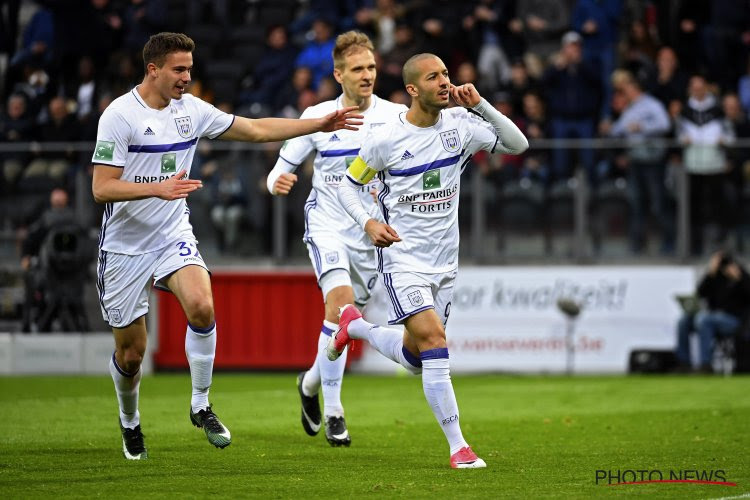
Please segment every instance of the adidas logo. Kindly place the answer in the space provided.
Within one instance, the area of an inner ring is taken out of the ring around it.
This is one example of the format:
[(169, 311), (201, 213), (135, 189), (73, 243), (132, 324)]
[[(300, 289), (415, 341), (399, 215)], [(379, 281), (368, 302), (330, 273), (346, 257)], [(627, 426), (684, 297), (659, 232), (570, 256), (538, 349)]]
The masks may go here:
[(150, 127), (147, 127), (147, 128), (144, 133), (144, 135), (155, 135), (155, 134)]
[(414, 156), (407, 150), (405, 150), (405, 151), (401, 157), (401, 161), (414, 158)]
[(340, 140), (336, 134), (335, 133), (330, 137), (329, 142), (335, 142), (340, 141)]

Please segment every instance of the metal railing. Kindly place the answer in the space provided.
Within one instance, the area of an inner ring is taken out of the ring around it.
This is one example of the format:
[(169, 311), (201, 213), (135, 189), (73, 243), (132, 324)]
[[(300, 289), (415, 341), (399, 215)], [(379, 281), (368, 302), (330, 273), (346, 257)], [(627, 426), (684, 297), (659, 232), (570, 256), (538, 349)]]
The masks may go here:
[[(488, 188), (489, 179), (476, 171), (465, 174), (462, 198), (470, 203), (461, 207), (462, 212), (469, 211), (468, 217), (461, 216), (462, 243), (461, 258), (480, 264), (501, 263), (516, 259), (546, 262), (587, 263), (622, 261), (647, 257), (663, 262), (683, 262), (691, 257), (691, 211), (697, 208), (690, 206), (690, 177), (683, 168), (672, 168), (672, 195), (675, 206), (673, 221), (676, 229), (674, 253), (662, 255), (654, 251), (632, 254), (627, 249), (626, 227), (630, 213), (623, 213), (618, 226), (619, 253), (600, 253), (592, 242), (596, 237), (594, 220), (599, 216), (594, 200), (596, 196), (582, 168), (576, 168), (568, 183), (570, 198), (565, 199), (570, 225), (566, 235), (569, 245), (566, 250), (559, 252), (554, 249), (554, 239), (559, 239), (555, 228), (541, 221), (519, 232), (517, 228), (508, 228), (496, 223), (497, 214), (490, 209), (503, 209), (502, 185), (496, 183)], [(235, 167), (246, 168), (253, 183), (247, 187), (250, 198), (261, 201), (269, 213), (262, 222), (243, 232), (244, 236), (265, 240), (265, 248), (248, 253), (250, 257), (270, 259), (275, 263), (287, 263), (291, 257), (303, 257), (305, 253), (298, 241), (299, 220), (289, 216), (303, 213), (304, 195), (287, 198), (270, 196), (259, 184), (274, 163), (279, 144), (257, 144), (207, 140), (199, 142), (199, 150), (210, 149), (201, 153), (201, 163), (222, 157), (220, 162), (231, 162)], [(0, 162), (4, 153), (79, 153), (78, 169), (74, 180), (67, 182), (77, 193), (75, 206), (83, 221), (91, 210), (90, 175), (86, 170), (88, 153), (93, 151), (94, 144), (89, 142), (69, 143), (0, 143)], [(684, 145), (670, 139), (651, 139), (639, 141), (616, 139), (531, 140), (530, 150), (552, 150), (559, 148), (575, 150), (592, 149), (598, 152), (625, 151), (638, 146), (646, 145), (678, 152)], [(750, 226), (748, 205), (750, 196), (746, 185), (737, 212), (737, 230), (728, 243), (742, 249), (744, 236)], [(210, 209), (210, 200), (201, 207), (191, 204), (192, 214), (210, 222), (210, 214), (196, 214), (196, 210)], [(750, 138), (741, 138), (726, 148), (750, 148)], [(18, 198), (22, 204), (24, 193), (11, 190), (3, 197)], [(535, 252), (524, 253), (530, 239), (538, 241)], [(628, 202), (626, 190), (620, 189), (623, 205)], [(301, 181), (295, 189), (308, 189), (309, 185)], [(599, 235), (605, 243), (612, 241), (611, 235)], [(541, 206), (542, 214), (549, 208), (544, 199)], [(195, 231), (210, 234), (202, 226)], [(249, 220), (255, 218), (254, 213), (248, 213)], [(194, 164), (193, 178), (198, 175)]]

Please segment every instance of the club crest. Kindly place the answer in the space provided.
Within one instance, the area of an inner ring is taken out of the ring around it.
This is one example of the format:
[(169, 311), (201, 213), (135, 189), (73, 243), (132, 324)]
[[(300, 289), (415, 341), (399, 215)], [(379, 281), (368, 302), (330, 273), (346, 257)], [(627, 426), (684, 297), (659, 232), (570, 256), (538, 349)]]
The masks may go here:
[(424, 302), (424, 300), (420, 291), (416, 289), (416, 291), (409, 293), (407, 296), (412, 306), (418, 307), (422, 305)]
[(339, 260), (339, 256), (337, 251), (333, 251), (335, 252), (330, 252), (325, 254), (325, 258), (327, 263), (330, 264), (334, 264), (338, 262)]
[(460, 151), (461, 147), (461, 143), (457, 129), (452, 129), (447, 131), (439, 133), (442, 143), (445, 150), (450, 153), (454, 153)]
[(192, 134), (192, 125), (190, 116), (186, 116), (184, 117), (179, 117), (174, 119), (176, 124), (177, 129), (180, 136), (184, 138), (189, 138)]

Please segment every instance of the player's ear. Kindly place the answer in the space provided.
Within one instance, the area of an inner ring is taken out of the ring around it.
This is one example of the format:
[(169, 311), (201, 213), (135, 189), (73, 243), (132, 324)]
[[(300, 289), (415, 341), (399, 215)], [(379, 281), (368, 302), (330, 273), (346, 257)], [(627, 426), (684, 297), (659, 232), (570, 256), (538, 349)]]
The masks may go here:
[(407, 92), (411, 97), (415, 97), (419, 95), (419, 93), (417, 87), (413, 84), (406, 84), (405, 88)]
[(341, 72), (339, 69), (335, 68), (334, 67), (333, 73), (334, 79), (340, 84), (344, 83), (343, 82)]
[(157, 66), (153, 63), (148, 63), (147, 66), (147, 75), (155, 78), (157, 75)]

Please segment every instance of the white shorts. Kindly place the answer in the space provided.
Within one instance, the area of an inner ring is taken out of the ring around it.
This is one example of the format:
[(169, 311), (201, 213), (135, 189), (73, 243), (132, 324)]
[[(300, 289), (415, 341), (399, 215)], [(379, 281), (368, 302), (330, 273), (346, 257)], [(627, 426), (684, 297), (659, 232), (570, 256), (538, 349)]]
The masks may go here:
[[(332, 270), (341, 269), (349, 274), (350, 279), (349, 283), (339, 282), (338, 286), (348, 285), (353, 288), (356, 305), (362, 306), (369, 300), (372, 288), (377, 280), (377, 265), (375, 247), (365, 250), (355, 248), (349, 245), (337, 235), (319, 234), (314, 235), (310, 234), (304, 240), (307, 246), (309, 255), (319, 284), (322, 289), (321, 279)], [(329, 290), (324, 290), (324, 299)]]
[(100, 250), (97, 269), (99, 300), (104, 320), (113, 328), (124, 328), (148, 312), (148, 296), (152, 286), (169, 291), (163, 279), (179, 269), (189, 265), (196, 265), (208, 269), (197, 249), (197, 241), (184, 239), (175, 242), (160, 250), (139, 255), (127, 255)]
[(439, 273), (435, 274), (408, 272), (381, 273), (385, 290), (391, 306), (389, 310), (389, 324), (402, 324), (409, 316), (433, 307), (445, 326), (447, 322), (450, 312), (452, 298), (457, 271), (453, 270), (447, 273)]

